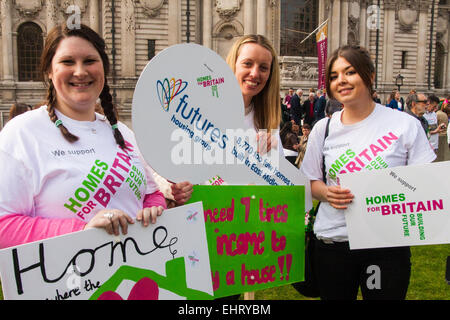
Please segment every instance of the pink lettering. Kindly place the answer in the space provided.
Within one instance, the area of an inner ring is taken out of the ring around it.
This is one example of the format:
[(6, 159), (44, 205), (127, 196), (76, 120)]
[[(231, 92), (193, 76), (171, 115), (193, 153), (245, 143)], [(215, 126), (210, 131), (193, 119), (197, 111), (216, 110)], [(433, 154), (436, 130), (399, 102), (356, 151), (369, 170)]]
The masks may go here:
[(355, 162), (353, 161), (349, 162), (346, 166), (346, 167), (350, 173), (357, 171), (361, 171), (361, 168), (357, 166)]
[(241, 284), (244, 285), (248, 284), (249, 285), (253, 285), (256, 283), (260, 284), (263, 283), (271, 282), (275, 281), (274, 274), (276, 271), (276, 267), (272, 265), (273, 266), (267, 266), (265, 267), (260, 270), (257, 269), (253, 270), (247, 270), (245, 264), (242, 264), (241, 269)]
[(383, 136), (384, 141), (389, 145), (393, 144), (392, 143), (392, 141), (398, 140), (398, 137), (393, 133), (391, 132), (387, 135), (389, 136)]
[(113, 176), (112, 175), (108, 175), (103, 183), (108, 189), (112, 194), (114, 194), (116, 193), (116, 189), (113, 187), (115, 187), (119, 188), (121, 185), (121, 183), (115, 181)]
[(377, 146), (373, 144), (371, 144), (370, 147), (369, 147), (374, 157), (376, 157), (377, 154), (383, 151), (383, 149), (382, 149)]
[(390, 210), (390, 206), (386, 205), (383, 205), (379, 208), (381, 208), (382, 215), (387, 215), (391, 214)]
[(96, 192), (95, 196), (94, 194), (94, 199), (104, 207), (106, 208), (110, 200), (111, 196), (110, 194), (105, 191), (105, 189), (101, 188)]
[(364, 149), (359, 155), (360, 157), (363, 156), (369, 161), (371, 161), (372, 158), (367, 154), (368, 150), (369, 149)]
[(391, 206), (392, 212), (392, 214), (401, 214), (400, 205), (401, 204), (394, 204)]
[[(250, 245), (254, 246), (253, 247), (253, 255), (262, 255), (265, 249), (261, 244), (265, 241), (265, 234), (262, 230), (259, 234), (253, 233), (251, 234), (248, 232), (237, 235), (233, 233), (229, 235), (229, 236), (225, 234), (216, 238), (216, 246), (218, 255), (223, 255), (225, 252), (227, 256), (244, 255), (248, 254)], [(236, 250), (233, 250), (233, 242), (236, 246)]]
[(286, 245), (286, 237), (284, 236), (280, 236), (282, 237), (278, 238), (275, 230), (273, 230), (271, 239), (272, 241), (272, 250), (275, 252), (281, 251), (285, 249)]

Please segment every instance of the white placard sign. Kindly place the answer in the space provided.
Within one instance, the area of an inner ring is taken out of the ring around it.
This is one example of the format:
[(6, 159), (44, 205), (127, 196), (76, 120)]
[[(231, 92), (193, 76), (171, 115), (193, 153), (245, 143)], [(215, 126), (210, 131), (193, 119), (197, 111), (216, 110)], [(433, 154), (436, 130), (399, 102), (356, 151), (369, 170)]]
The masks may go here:
[(181, 181), (188, 180), (193, 183), (203, 183), (218, 175), (229, 184), (242, 185), (250, 184), (289, 185), (306, 185), (306, 208), (310, 208), (312, 204), (310, 193), (309, 181), (275, 149), (266, 154), (257, 153), (256, 132), (247, 128), (244, 122), (244, 108), (242, 94), (234, 74), (225, 61), (217, 54), (208, 48), (194, 44), (179, 44), (165, 49), (150, 61), (143, 71), (137, 83), (133, 97), (132, 122), (138, 145), (146, 161), (161, 175), (171, 181)]
[(0, 250), (0, 271), (3, 292), (5, 299), (39, 299), (62, 300), (70, 299), (85, 300), (152, 300), (175, 299), (211, 299), (213, 294), (209, 259), (203, 214), (203, 207), (201, 201), (177, 208), (166, 210), (154, 226), (143, 227), (139, 221), (129, 226), (127, 235), (116, 237), (109, 235), (103, 229), (92, 229), (49, 239)]
[(450, 167), (450, 161), (430, 164), (389, 168), (381, 170), (340, 175), (341, 186), (350, 189), (355, 197), (353, 202), (345, 212), (350, 245), (351, 249), (439, 244), (450, 243), (450, 181), (449, 177)]

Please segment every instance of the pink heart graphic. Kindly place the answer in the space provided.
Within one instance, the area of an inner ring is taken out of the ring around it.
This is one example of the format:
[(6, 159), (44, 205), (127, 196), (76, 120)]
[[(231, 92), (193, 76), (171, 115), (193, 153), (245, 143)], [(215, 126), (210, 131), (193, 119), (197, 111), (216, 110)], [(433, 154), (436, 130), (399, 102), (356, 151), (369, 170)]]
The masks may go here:
[[(154, 280), (145, 277), (141, 279), (135, 284), (131, 290), (127, 300), (159, 300), (159, 288), (157, 284)], [(123, 300), (123, 298), (117, 293), (113, 291), (106, 291), (99, 296), (98, 300)]]

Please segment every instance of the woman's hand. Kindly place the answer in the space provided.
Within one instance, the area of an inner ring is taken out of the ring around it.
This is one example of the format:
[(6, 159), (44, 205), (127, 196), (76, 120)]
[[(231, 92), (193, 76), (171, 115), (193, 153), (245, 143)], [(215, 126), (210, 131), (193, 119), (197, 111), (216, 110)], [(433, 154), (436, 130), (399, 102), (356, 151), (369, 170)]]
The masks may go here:
[(142, 226), (147, 227), (150, 223), (155, 224), (157, 219), (157, 217), (161, 216), (164, 210), (165, 209), (161, 206), (151, 206), (153, 207), (145, 208), (143, 209), (138, 212), (136, 218), (137, 221), (142, 221)]
[(328, 201), (331, 206), (337, 209), (347, 209), (349, 203), (350, 204), (353, 200), (354, 196), (353, 195), (349, 189), (343, 189), (339, 186), (328, 186), (326, 196), (327, 201)]
[(333, 208), (340, 209), (346, 209), (353, 200), (354, 196), (349, 189), (344, 189), (339, 186), (327, 186), (323, 181), (319, 180), (311, 181), (311, 188), (312, 196), (316, 199), (323, 202), (328, 202)]
[(172, 194), (177, 205), (182, 205), (186, 203), (190, 198), (193, 191), (193, 186), (190, 182), (186, 181), (171, 185), (172, 190)]
[(120, 210), (116, 209), (103, 209), (98, 212), (86, 225), (84, 229), (85, 230), (93, 228), (101, 228), (105, 229), (108, 234), (118, 236), (120, 233), (120, 229), (122, 229), (122, 233), (126, 236), (128, 229), (128, 224), (134, 224), (134, 220), (127, 214)]

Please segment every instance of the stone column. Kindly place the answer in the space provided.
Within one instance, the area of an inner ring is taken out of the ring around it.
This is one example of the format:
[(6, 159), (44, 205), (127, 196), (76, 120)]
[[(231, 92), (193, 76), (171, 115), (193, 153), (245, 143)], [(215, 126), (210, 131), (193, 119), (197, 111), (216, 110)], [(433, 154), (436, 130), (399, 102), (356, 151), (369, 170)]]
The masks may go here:
[(3, 78), (4, 82), (14, 82), (13, 57), (13, 51), (12, 28), (12, 23), (11, 18), (12, 14), (11, 10), (12, 6), (12, 0), (1, 0), (1, 10), (2, 48), (3, 70)]
[(169, 28), (168, 39), (168, 45), (170, 46), (176, 44), (181, 43), (181, 0), (172, 0), (168, 2), (168, 24)]
[(203, 45), (208, 48), (212, 49), (212, 0), (204, 0), (203, 7), (203, 13), (202, 11), (203, 17)]
[(47, 34), (51, 29), (57, 25), (57, 7), (55, 3), (55, 0), (47, 0), (46, 3), (46, 22)]
[(91, 28), (95, 31), (100, 34), (101, 33), (100, 24), (100, 19), (99, 15), (100, 15), (99, 1), (97, 0), (89, 0), (88, 4), (89, 6), (89, 23)]
[(340, 27), (340, 39), (339, 44), (340, 46), (345, 45), (348, 43), (348, 36), (349, 22), (348, 24), (349, 16), (349, 4), (348, 0), (341, 0), (341, 4)]
[(136, 77), (135, 54), (136, 40), (135, 31), (134, 0), (122, 0), (121, 3), (121, 77)]
[(254, 32), (254, 21), (253, 4), (253, 0), (244, 0), (244, 34), (253, 34)]
[(362, 1), (360, 6), (360, 10), (359, 37), (360, 45), (365, 47), (367, 48), (369, 41), (369, 31), (367, 27), (367, 3), (364, 1)]
[(383, 44), (382, 79), (384, 82), (391, 83), (393, 82), (393, 65), (394, 55), (395, 33), (395, 8), (396, 6), (395, 1), (385, 1), (384, 14), (384, 31)]
[(429, 55), (427, 48), (427, 37), (429, 29), (428, 22), (428, 3), (424, 4), (421, 4), (419, 8), (418, 26), (417, 43), (417, 49), (416, 72), (416, 83), (417, 87), (421, 87), (427, 85), (425, 84), (426, 78), (427, 58)]
[(331, 22), (328, 30), (329, 30), (330, 45), (329, 52), (332, 52), (340, 46), (340, 40), (341, 18), (341, 0), (335, 0), (332, 2), (331, 15)]
[[(449, 91), (450, 89), (450, 49), (448, 48), (447, 47), (446, 54), (446, 69), (443, 69), (447, 71), (446, 72), (444, 75), (445, 78), (446, 76), (445, 82), (445, 86), (447, 91)], [(447, 30), (448, 39), (447, 42), (447, 46), (450, 46), (450, 30)], [(448, 12), (448, 16), (447, 25), (450, 26), (450, 9)]]
[(267, 36), (267, 27), (266, 29), (267, 21), (267, 0), (258, 0), (257, 3), (257, 33), (262, 35)]

